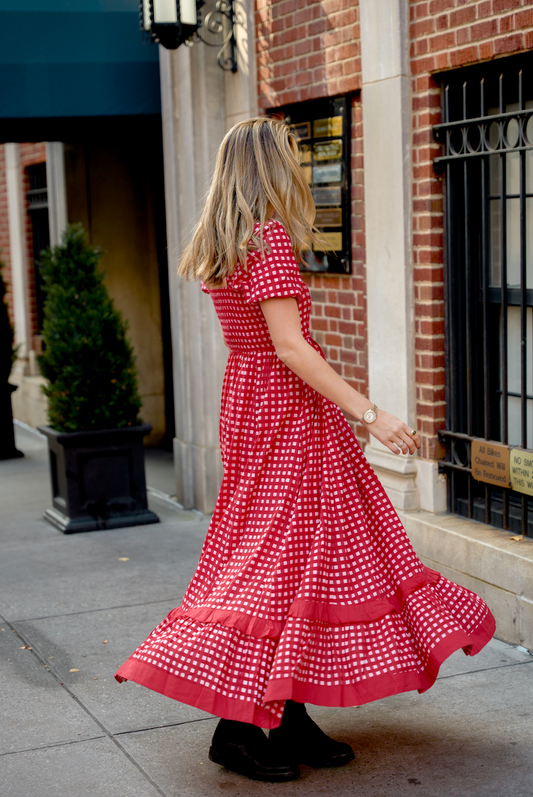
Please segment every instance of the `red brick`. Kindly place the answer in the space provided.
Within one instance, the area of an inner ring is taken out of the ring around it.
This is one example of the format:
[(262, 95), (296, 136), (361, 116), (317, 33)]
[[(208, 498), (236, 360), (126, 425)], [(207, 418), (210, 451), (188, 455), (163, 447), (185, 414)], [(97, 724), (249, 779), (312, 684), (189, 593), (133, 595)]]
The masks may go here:
[(470, 42), (471, 38), (470, 27), (462, 27), (457, 30), (457, 46), (461, 46)]
[(514, 8), (518, 8), (521, 4), (521, 0), (493, 0), (493, 13), (496, 14)]
[(530, 8), (519, 12), (514, 13), (515, 29), (533, 26), (533, 9)]
[(476, 7), (474, 2), (468, 6), (452, 12), (450, 14), (450, 26), (455, 27), (466, 24), (476, 19)]
[(420, 322), (420, 330), (421, 334), (426, 335), (440, 335), (444, 333), (444, 322), (441, 320), (424, 320)]
[(411, 67), (413, 74), (418, 74), (424, 72), (432, 72), (435, 68), (435, 60), (434, 56), (430, 56), (423, 58), (417, 59), (412, 62)]
[(427, 303), (417, 302), (415, 306), (415, 317), (422, 318), (431, 318), (436, 319), (443, 318), (443, 310), (444, 310), (442, 302)]
[(448, 9), (453, 8), (454, 4), (454, 0), (432, 0), (429, 5), (429, 14), (436, 15)]
[(480, 57), (481, 60), (486, 60), (492, 58), (494, 54), (494, 45), (492, 41), (490, 42), (484, 42), (479, 45)]
[(494, 43), (494, 50), (495, 54), (500, 54), (522, 50), (523, 44), (523, 35), (521, 33), (496, 39)]
[(441, 71), (450, 68), (450, 57), (449, 53), (440, 53), (442, 54), (437, 54), (435, 63), (435, 67), (437, 71)]
[(455, 46), (456, 35), (454, 31), (448, 31), (448, 32), (429, 38), (429, 43), (431, 52), (435, 52), (437, 51), (451, 48)]
[(533, 49), (533, 32), (528, 32), (524, 34), (524, 49), (528, 50)]
[(477, 9), (478, 19), (488, 17), (492, 15), (492, 4), (491, 0), (485, 0), (485, 2), (477, 2)]
[(415, 39), (419, 37), (426, 36), (429, 34), (434, 32), (435, 26), (434, 20), (430, 18), (426, 19), (412, 23), (410, 27), (410, 33), (411, 39)]
[(511, 32), (515, 30), (514, 16), (512, 13), (511, 15), (499, 19), (499, 32), (502, 34)]
[(450, 55), (450, 61), (452, 66), (458, 66), (476, 61), (478, 57), (478, 51), (476, 46), (472, 46), (470, 47), (464, 48), (454, 51)]
[(498, 34), (498, 23), (496, 19), (491, 19), (475, 25), (470, 26), (471, 40), (473, 41), (490, 38)]

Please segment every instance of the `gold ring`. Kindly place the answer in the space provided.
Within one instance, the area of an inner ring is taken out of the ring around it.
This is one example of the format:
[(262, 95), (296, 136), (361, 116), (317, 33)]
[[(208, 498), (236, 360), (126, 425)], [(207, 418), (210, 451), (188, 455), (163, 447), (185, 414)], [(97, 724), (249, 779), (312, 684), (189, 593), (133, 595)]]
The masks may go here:
[(412, 430), (410, 434), (412, 435), (410, 436), (414, 436), (413, 437), (417, 435), (417, 431), (416, 430)]

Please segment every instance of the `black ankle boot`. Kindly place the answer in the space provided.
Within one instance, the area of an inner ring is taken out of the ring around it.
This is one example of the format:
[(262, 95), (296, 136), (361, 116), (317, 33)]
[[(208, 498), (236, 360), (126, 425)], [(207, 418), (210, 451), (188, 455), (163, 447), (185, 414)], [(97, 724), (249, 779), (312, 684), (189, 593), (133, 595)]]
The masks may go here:
[(299, 763), (315, 767), (333, 767), (345, 765), (355, 758), (352, 748), (348, 744), (336, 741), (327, 736), (311, 718), (307, 713), (305, 706), (288, 699), (286, 703), (281, 723), (279, 727), (270, 731), (269, 737), (275, 751), (283, 751)]
[(295, 779), (301, 774), (297, 765), (291, 761), (285, 753), (273, 750), (268, 738), (260, 728), (251, 724), (221, 719), (215, 731), (209, 752), (209, 759), (227, 769), (244, 775), (252, 779), (273, 782), (281, 782)]

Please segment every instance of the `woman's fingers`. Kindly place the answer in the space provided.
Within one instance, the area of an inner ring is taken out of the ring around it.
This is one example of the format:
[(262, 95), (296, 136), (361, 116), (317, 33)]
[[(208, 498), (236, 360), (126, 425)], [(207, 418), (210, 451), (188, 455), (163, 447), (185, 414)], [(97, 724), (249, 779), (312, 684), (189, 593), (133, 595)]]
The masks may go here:
[(421, 442), (420, 437), (416, 431), (409, 427), (396, 417), (386, 413), (382, 412), (375, 421), (375, 428), (370, 431), (383, 443), (388, 447), (391, 452), (397, 455), (402, 454), (414, 454), (416, 449), (420, 448)]

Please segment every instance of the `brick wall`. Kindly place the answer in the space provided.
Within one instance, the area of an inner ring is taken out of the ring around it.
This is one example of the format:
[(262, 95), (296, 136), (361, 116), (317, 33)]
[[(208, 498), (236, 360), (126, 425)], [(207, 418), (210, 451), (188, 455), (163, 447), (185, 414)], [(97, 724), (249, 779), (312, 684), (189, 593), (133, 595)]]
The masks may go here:
[(46, 147), (45, 142), (39, 143), (24, 143), (20, 145), (20, 156), (22, 172), (24, 204), (26, 210), (25, 219), (25, 227), (27, 271), (28, 307), (29, 317), (28, 315), (30, 334), (30, 348), (33, 348), (33, 337), (38, 331), (35, 286), (35, 275), (33, 253), (33, 245), (31, 219), (27, 209), (29, 204), (26, 199), (26, 195), (29, 188), (29, 179), (26, 170), (28, 166), (46, 161)]
[(360, 71), (359, 15), (358, 0), (256, 0), (256, 35), (259, 108), (277, 107), (320, 97), (346, 94), (361, 89)]
[[(351, 94), (351, 184), (352, 276), (305, 275), (304, 279), (310, 287), (313, 303), (311, 322), (312, 334), (324, 350), (329, 363), (360, 392), (368, 394), (366, 312), (362, 114), (360, 98), (361, 76), (359, 33), (359, 10), (357, 0), (256, 0), (256, 37), (258, 76), (258, 104), (262, 111), (322, 97)], [(368, 433), (362, 425), (351, 423), (362, 442)]]
[(417, 407), (417, 425), (422, 434), (422, 456), (432, 459), (435, 454), (436, 432), (445, 425), (444, 382), (443, 227), (443, 191), (442, 178), (436, 178), (432, 168), (432, 161), (440, 152), (440, 146), (433, 141), (432, 126), (440, 122), (440, 94), (438, 85), (432, 75), (437, 72), (459, 67), (533, 48), (533, 2), (523, 0), (410, 0), (410, 18), (413, 130), (413, 257), (415, 304), (415, 352)]
[[(5, 164), (5, 147), (1, 143), (0, 148), (0, 256), (5, 264), (4, 278), (10, 283), (8, 295), (8, 304), (12, 314), (11, 273), (7, 195)], [(30, 339), (29, 343), (31, 349), (33, 335), (37, 333), (37, 323), (32, 233), (30, 216), (26, 212), (25, 219), (25, 234), (26, 244), (28, 301), (29, 311)], [(20, 143), (20, 155), (22, 188), (25, 210), (29, 206), (25, 195), (29, 189), (29, 182), (26, 170), (28, 166), (44, 162), (46, 158), (46, 144), (42, 143)]]
[(5, 164), (5, 148), (3, 144), (0, 144), (0, 258), (4, 265), (2, 272), (3, 278), (8, 284), (7, 300), (11, 315), (11, 319), (13, 322), (13, 308), (11, 286), (11, 280), (9, 233), (7, 195), (6, 175)]

